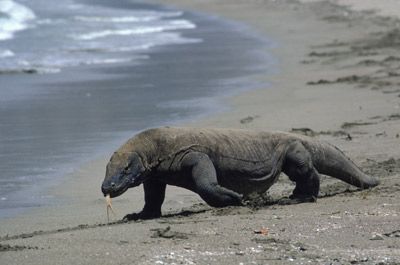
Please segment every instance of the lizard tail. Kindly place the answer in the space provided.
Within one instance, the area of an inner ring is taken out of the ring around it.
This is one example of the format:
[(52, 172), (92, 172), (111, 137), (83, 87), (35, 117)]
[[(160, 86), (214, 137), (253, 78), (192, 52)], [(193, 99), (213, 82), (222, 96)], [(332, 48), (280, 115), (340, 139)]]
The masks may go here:
[(377, 186), (379, 184), (379, 180), (362, 172), (360, 168), (349, 158), (340, 150), (334, 146), (327, 143), (318, 142), (317, 144), (303, 143), (312, 155), (313, 163), (318, 172), (322, 174), (334, 177), (352, 185), (360, 188), (365, 189)]

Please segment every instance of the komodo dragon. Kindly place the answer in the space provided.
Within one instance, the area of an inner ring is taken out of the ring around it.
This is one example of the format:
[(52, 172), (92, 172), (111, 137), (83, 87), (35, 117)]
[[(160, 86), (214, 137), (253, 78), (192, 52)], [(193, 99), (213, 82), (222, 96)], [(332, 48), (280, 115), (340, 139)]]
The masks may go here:
[(102, 191), (105, 196), (116, 197), (122, 194), (129, 188), (144, 184), (145, 205), (141, 212), (127, 215), (124, 219), (131, 220), (157, 218), (161, 216), (161, 206), (164, 200), (167, 184), (186, 188), (198, 194), (209, 206), (220, 207), (235, 205), (242, 205), (242, 197), (255, 192), (262, 193), (268, 190), (282, 172), (297, 184), (290, 198), (295, 203), (316, 201), (319, 191), (320, 182), (319, 173), (331, 176), (363, 189), (373, 187), (379, 184), (378, 180), (365, 174), (348, 158), (337, 148), (327, 143), (304, 136), (281, 132), (272, 132), (226, 129), (178, 128), (165, 127), (146, 130), (131, 138), (114, 153), (107, 165), (105, 178), (102, 185)]

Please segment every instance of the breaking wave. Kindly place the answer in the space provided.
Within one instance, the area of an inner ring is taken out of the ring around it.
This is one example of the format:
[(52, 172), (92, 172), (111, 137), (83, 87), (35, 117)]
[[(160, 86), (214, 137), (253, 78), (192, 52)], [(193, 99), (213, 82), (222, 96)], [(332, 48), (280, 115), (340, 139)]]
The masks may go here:
[[(187, 44), (201, 42), (201, 40), (184, 36), (183, 31), (189, 29), (195, 29), (196, 25), (184, 17), (184, 12), (172, 10), (157, 10), (137, 8), (129, 9), (123, 9), (98, 5), (76, 4), (74, 0), (62, 0), (62, 5), (58, 1), (40, 0), (31, 1), (25, 0), (0, 0), (0, 74), (37, 73), (57, 73), (65, 67), (70, 67), (83, 65), (128, 63), (137, 64), (144, 59), (140, 55), (156, 46), (176, 44)], [(30, 28), (31, 30), (19, 33), (19, 38), (14, 38), (15, 32)], [(32, 2), (33, 11), (25, 5)], [(31, 41), (29, 45), (25, 45), (27, 40)]]
[(100, 31), (96, 31), (78, 35), (72, 37), (78, 40), (90, 40), (112, 36), (124, 36), (153, 33), (162, 32), (170, 30), (188, 29), (192, 29), (196, 28), (195, 24), (185, 20), (174, 20), (169, 22), (162, 26), (144, 26), (135, 28), (125, 29), (112, 29)]
[(154, 12), (150, 14), (146, 14), (141, 16), (128, 16), (116, 17), (94, 16), (76, 16), (75, 19), (79, 21), (88, 22), (102, 22), (121, 23), (142, 22), (146, 22), (158, 20), (162, 18), (170, 18), (182, 16), (183, 12), (179, 11), (177, 12)]
[(5, 40), (13, 38), (15, 32), (23, 30), (29, 27), (28, 22), (36, 17), (33, 11), (27, 7), (11, 0), (2, 0), (0, 3), (0, 40)]

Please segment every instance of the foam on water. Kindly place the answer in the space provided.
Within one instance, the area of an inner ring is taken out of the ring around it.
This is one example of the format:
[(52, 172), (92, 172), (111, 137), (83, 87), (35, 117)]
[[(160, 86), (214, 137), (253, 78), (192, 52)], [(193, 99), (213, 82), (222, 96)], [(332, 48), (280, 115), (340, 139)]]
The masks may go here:
[(0, 50), (0, 58), (14, 57), (13, 56), (15, 55), (12, 51), (7, 49), (8, 50)]
[[(194, 43), (202, 40), (182, 37), (182, 31), (197, 28), (194, 23), (184, 18), (184, 12), (180, 11), (158, 10), (152, 10), (144, 8), (132, 9), (123, 9), (110, 6), (78, 4), (71, 0), (65, 0), (54, 2), (46, 0), (36, 0), (34, 7), (35, 13), (27, 7), (10, 0), (0, 0), (0, 40), (0, 58), (7, 58), (7, 60), (0, 60), (0, 74), (17, 73), (57, 73), (66, 67), (81, 65), (104, 64), (119, 64), (142, 59), (138, 54), (158, 46), (174, 44)], [(17, 38), (12, 38), (14, 32), (28, 27), (28, 24), (32, 30), (19, 34)]]
[(0, 40), (5, 40), (13, 38), (15, 32), (20, 31), (25, 29), (29, 26), (28, 22), (36, 17), (33, 11), (27, 7), (11, 0), (0, 0)]
[(131, 16), (115, 17), (93, 16), (76, 16), (75, 19), (78, 20), (86, 22), (106, 22), (119, 23), (140, 22), (146, 22), (158, 20), (162, 18), (167, 18), (178, 17), (183, 15), (183, 12), (179, 11), (177, 12), (161, 12), (155, 13), (157, 12), (149, 13), (150, 12), (145, 13), (140, 16)]
[(196, 27), (194, 24), (184, 20), (175, 20), (177, 21), (172, 21), (167, 24), (163, 26), (156, 26), (152, 27), (150, 26), (146, 27), (146, 26), (139, 27), (132, 29), (125, 29), (107, 30), (91, 32), (84, 34), (78, 35), (72, 37), (78, 40), (92, 40), (105, 37), (112, 36), (124, 36), (144, 34), (163, 32), (168, 30), (191, 29)]

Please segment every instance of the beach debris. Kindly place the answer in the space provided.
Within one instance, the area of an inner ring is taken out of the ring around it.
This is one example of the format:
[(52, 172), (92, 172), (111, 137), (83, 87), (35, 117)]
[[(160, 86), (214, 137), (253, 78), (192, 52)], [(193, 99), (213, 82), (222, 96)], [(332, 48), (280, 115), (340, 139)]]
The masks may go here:
[(300, 61), (302, 64), (311, 64), (316, 62), (316, 60), (304, 60)]
[(16, 245), (12, 246), (8, 244), (0, 244), (0, 252), (14, 251), (29, 250), (36, 250), (40, 249), (38, 247), (26, 246), (20, 245)]
[(172, 231), (170, 226), (165, 227), (167, 228), (162, 228), (150, 229), (150, 231), (154, 231), (153, 235), (150, 237), (154, 238), (158, 238), (177, 239), (188, 239), (188, 238), (187, 234), (174, 231)]
[(336, 137), (346, 136), (346, 140), (351, 140), (352, 138), (350, 134), (343, 130), (331, 131), (330, 130), (326, 131), (314, 131), (313, 129), (305, 127), (300, 127), (302, 128), (292, 128), (290, 132), (293, 133), (309, 136), (310, 137), (314, 137), (320, 135), (330, 135)]
[(293, 128), (292, 127), (291, 132), (294, 133), (300, 134), (313, 137), (317, 135), (317, 133), (313, 130), (309, 128), (303, 127), (305, 128)]
[(360, 194), (361, 198), (364, 200), (368, 199), (368, 196), (371, 195), (372, 191), (371, 193), (371, 190), (363, 190), (365, 191), (361, 191)]
[(387, 119), (385, 119), (385, 121), (388, 120), (399, 120), (400, 118), (400, 114), (398, 113), (393, 114), (389, 115)]
[(125, 240), (120, 240), (120, 241), (116, 243), (119, 245), (124, 245), (129, 244), (129, 241)]
[(312, 51), (312, 52), (308, 54), (308, 56), (313, 57), (328, 57), (341, 55), (349, 52), (345, 51), (336, 51), (324, 52), (320, 52)]
[(265, 235), (265, 236), (269, 234), (269, 229), (267, 228), (262, 228), (259, 230), (254, 230), (254, 233), (257, 234)]
[[(359, 85), (360, 88), (368, 87), (369, 86), (374, 90), (381, 89), (385, 87), (393, 86), (394, 84), (393, 82), (385, 80), (382, 80), (382, 78), (387, 77), (388, 74), (384, 73), (385, 76), (382, 76), (383, 74), (376, 75), (371, 77), (372, 76), (363, 76), (353, 75), (341, 77), (332, 80), (324, 79), (320, 79), (316, 81), (309, 81), (305, 84), (310, 85), (321, 85), (340, 84), (344, 83), (349, 84), (355, 84)], [(370, 86), (373, 85), (375, 86)]]
[(384, 233), (385, 236), (389, 237), (393, 237), (400, 238), (400, 230), (396, 230), (388, 233)]
[(332, 81), (331, 81), (324, 79), (320, 79), (317, 81), (309, 81), (305, 84), (310, 85), (317, 85), (326, 84), (330, 84), (334, 82)]
[(384, 240), (384, 239), (383, 235), (378, 233), (374, 233), (370, 239), (371, 240)]
[(254, 115), (256, 116), (248, 116), (240, 120), (241, 125), (242, 124), (246, 124), (252, 122), (254, 119), (259, 118), (259, 115)]
[(342, 129), (349, 129), (353, 127), (359, 126), (363, 126), (376, 124), (376, 122), (361, 122), (355, 121), (357, 122), (344, 122), (341, 126)]
[(246, 207), (247, 208), (251, 210), (256, 210), (266, 206), (273, 205), (277, 203), (277, 198), (273, 198), (267, 191), (263, 193), (255, 192), (246, 195), (246, 196), (243, 200), (243, 202)]
[(386, 137), (387, 135), (388, 134), (384, 131), (382, 132), (376, 133), (375, 136), (380, 137), (381, 136)]
[(107, 214), (107, 221), (110, 222), (110, 216), (109, 212), (111, 211), (115, 218), (116, 216), (116, 215), (113, 209), (110, 194), (107, 194), (105, 198), (106, 202)]

